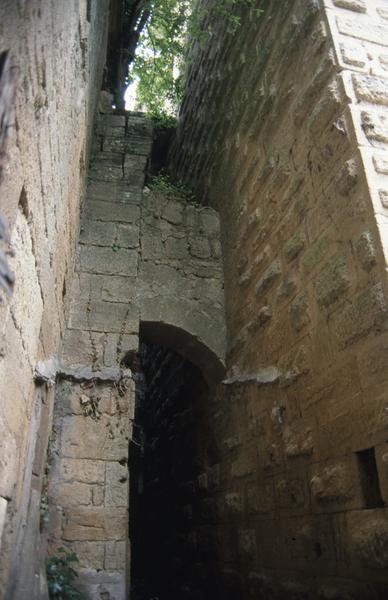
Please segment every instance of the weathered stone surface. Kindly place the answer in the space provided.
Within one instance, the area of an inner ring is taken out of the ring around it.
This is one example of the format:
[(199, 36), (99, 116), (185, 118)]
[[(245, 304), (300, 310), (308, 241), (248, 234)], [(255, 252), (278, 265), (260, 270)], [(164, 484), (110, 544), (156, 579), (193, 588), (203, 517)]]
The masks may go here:
[(349, 513), (347, 520), (349, 529), (349, 536), (350, 550), (358, 566), (371, 569), (386, 569), (388, 564), (388, 528), (386, 516), (383, 511), (376, 510), (374, 511), (367, 511), (362, 515), (356, 512)]
[(308, 308), (309, 308), (308, 297), (306, 293), (297, 296), (292, 302), (290, 306), (290, 315), (291, 323), (293, 327), (296, 331), (300, 331), (304, 326), (308, 324), (310, 320)]
[(67, 417), (63, 419), (62, 444), (65, 458), (98, 460), (102, 457), (106, 460), (121, 460), (127, 453), (129, 434), (129, 426), (122, 423), (120, 417), (108, 417), (103, 414), (97, 422), (82, 416), (77, 415), (73, 417)]
[(284, 249), (284, 251), (287, 261), (291, 261), (296, 258), (303, 248), (305, 244), (305, 240), (304, 236), (298, 233), (292, 239), (288, 241)]
[(129, 478), (128, 467), (119, 463), (106, 462), (106, 491), (105, 506), (127, 507), (129, 500), (129, 489), (128, 482)]
[(343, 8), (351, 10), (362, 13), (365, 13), (367, 10), (367, 8), (365, 0), (333, 0), (334, 5)]
[(85, 220), (81, 226), (80, 235), (80, 241), (86, 244), (92, 244), (100, 246), (112, 246), (116, 237), (116, 226), (112, 223), (106, 223), (99, 221)]
[(112, 242), (112, 247), (106, 248), (95, 246), (80, 246), (80, 262), (79, 271), (100, 274), (122, 275), (127, 276), (134, 276), (137, 274), (138, 258), (138, 254), (136, 250), (130, 250), (122, 248), (116, 250)]
[(104, 569), (104, 542), (74, 542), (74, 549), (76, 553), (79, 560), (79, 566), (82, 568)]
[[(138, 310), (135, 306), (118, 303), (104, 302), (80, 302), (77, 304), (73, 304), (70, 311), (68, 324), (69, 328), (90, 331), (90, 330), (103, 332), (124, 333), (137, 333), (138, 329)], [(93, 314), (93, 319), (90, 318)]]
[(127, 529), (127, 510), (114, 508), (79, 508), (72, 511), (68, 519), (65, 523), (63, 533), (63, 539), (69, 541), (88, 541), (125, 540)]
[(350, 287), (351, 283), (345, 259), (342, 255), (334, 258), (326, 267), (314, 284), (317, 300), (320, 305), (327, 307), (338, 300), (341, 296)]
[(281, 274), (281, 269), (279, 261), (274, 261), (271, 265), (265, 272), (256, 285), (255, 290), (256, 295), (259, 296), (263, 294), (270, 288), (273, 283)]
[(86, 203), (84, 218), (86, 220), (91, 219), (97, 221), (129, 223), (137, 223), (139, 219), (140, 215), (139, 207), (134, 204), (119, 202), (106, 202), (99, 200), (93, 200)]
[(59, 464), (60, 477), (65, 481), (77, 481), (89, 484), (103, 484), (105, 480), (105, 462), (101, 460), (99, 461), (76, 459), (62, 459)]

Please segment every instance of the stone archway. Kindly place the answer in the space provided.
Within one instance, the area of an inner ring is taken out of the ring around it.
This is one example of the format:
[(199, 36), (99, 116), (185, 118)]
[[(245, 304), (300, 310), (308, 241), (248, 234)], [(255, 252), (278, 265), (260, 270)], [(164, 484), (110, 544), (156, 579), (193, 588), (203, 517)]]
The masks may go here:
[(134, 435), (130, 445), (129, 462), (131, 476), (130, 496), (131, 580), (131, 600), (146, 600), (156, 598), (163, 600), (180, 600), (184, 598), (200, 598), (205, 584), (195, 571), (204, 557), (205, 548), (197, 546), (197, 535), (203, 524), (203, 507), (200, 487), (205, 485), (203, 473), (218, 460), (216, 442), (209, 433), (206, 410), (211, 395), (224, 372), (222, 362), (206, 346), (184, 330), (164, 323), (146, 322), (140, 326), (140, 356), (137, 383)]

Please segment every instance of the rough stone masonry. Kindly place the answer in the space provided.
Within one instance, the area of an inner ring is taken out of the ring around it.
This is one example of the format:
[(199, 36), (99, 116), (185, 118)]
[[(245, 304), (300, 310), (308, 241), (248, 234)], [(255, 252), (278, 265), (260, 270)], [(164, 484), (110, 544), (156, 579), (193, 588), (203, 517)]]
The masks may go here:
[(223, 299), (223, 283), (218, 216), (216, 210), (169, 198), (144, 187), (145, 171), (151, 148), (152, 130), (150, 123), (143, 116), (101, 114), (96, 125), (94, 151), (81, 227), (64, 344), (57, 376), (60, 380), (57, 386), (53, 430), (49, 455), (50, 475), (46, 492), (49, 509), (49, 551), (54, 555), (58, 547), (65, 546), (74, 550), (80, 560), (80, 581), (90, 598), (99, 599), (104, 593), (113, 600), (122, 600), (129, 594), (129, 488), (128, 453), (133, 433), (135, 386), (132, 372), (126, 367), (130, 354), (139, 350), (139, 329), (143, 339), (157, 340), (199, 364), (208, 380), (219, 380), (223, 373), (224, 342)]
[[(15, 600), (48, 597), (42, 560), (47, 535), (52, 554), (62, 544), (78, 552), (82, 585), (92, 598), (124, 599), (128, 591), (129, 560), (128, 525), (128, 449), (133, 437), (135, 383), (131, 360), (140, 340), (155, 348), (156, 366), (168, 357), (178, 366), (181, 359), (202, 371), (210, 390), (202, 399), (195, 427), (206, 450), (189, 460), (191, 504), (172, 503), (184, 511), (190, 560), (183, 565), (174, 553), (164, 555), (164, 563), (176, 569), (181, 597), (240, 599), (385, 600), (388, 595), (387, 297), (388, 137), (388, 14), (385, 0), (262, 0), (260, 16), (244, 8), (236, 37), (214, 18), (211, 39), (193, 42), (184, 101), (170, 160), (170, 172), (195, 190), (199, 204), (181, 202), (142, 188), (151, 142), (150, 125), (141, 115), (95, 114), (105, 58), (109, 7), (107, 0), (4, 1), (0, 9), (0, 68), (9, 63), (19, 70), (14, 123), (10, 128), (0, 207), (8, 219), (14, 255), (9, 261), (17, 279), (13, 298), (1, 305), (0, 380), (0, 597)], [(152, 364), (147, 375), (158, 402), (150, 420), (153, 429), (169, 401), (168, 380), (157, 388), (158, 378), (169, 374)], [(181, 440), (179, 403), (173, 406), (173, 422), (162, 421), (159, 429)], [(92, 133), (94, 149), (86, 187)], [(110, 3), (117, 17), (122, 0)]]

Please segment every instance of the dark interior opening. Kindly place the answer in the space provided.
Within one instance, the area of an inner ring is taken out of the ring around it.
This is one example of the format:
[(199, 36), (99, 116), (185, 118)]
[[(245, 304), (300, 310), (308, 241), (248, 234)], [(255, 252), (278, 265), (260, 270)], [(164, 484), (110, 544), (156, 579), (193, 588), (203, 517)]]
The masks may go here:
[(198, 531), (203, 515), (197, 477), (203, 472), (210, 458), (209, 436), (204, 435), (201, 419), (202, 409), (208, 398), (209, 389), (199, 369), (184, 357), (160, 345), (142, 343), (140, 349), (140, 368), (137, 374), (137, 394), (133, 441), (130, 448), (131, 500), (130, 534), (131, 542), (131, 600), (161, 600), (204, 599), (204, 595), (198, 588), (206, 571), (206, 557), (201, 552), (198, 542)]
[(92, 0), (87, 0), (87, 4), (86, 17), (88, 22), (92, 21), (91, 20), (91, 6)]
[(363, 496), (364, 498), (365, 508), (369, 509), (373, 508), (384, 507), (384, 502), (381, 493), (377, 468), (374, 448), (369, 448), (356, 453), (358, 461), (360, 475), (360, 479)]

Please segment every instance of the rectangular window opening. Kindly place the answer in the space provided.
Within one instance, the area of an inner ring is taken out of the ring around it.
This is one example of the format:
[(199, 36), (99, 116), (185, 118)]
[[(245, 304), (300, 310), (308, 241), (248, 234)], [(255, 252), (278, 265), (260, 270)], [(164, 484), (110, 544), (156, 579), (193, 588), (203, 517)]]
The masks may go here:
[(385, 506), (381, 493), (375, 454), (375, 448), (369, 448), (356, 453), (358, 461), (361, 487), (365, 505), (364, 508), (368, 509), (377, 508)]

